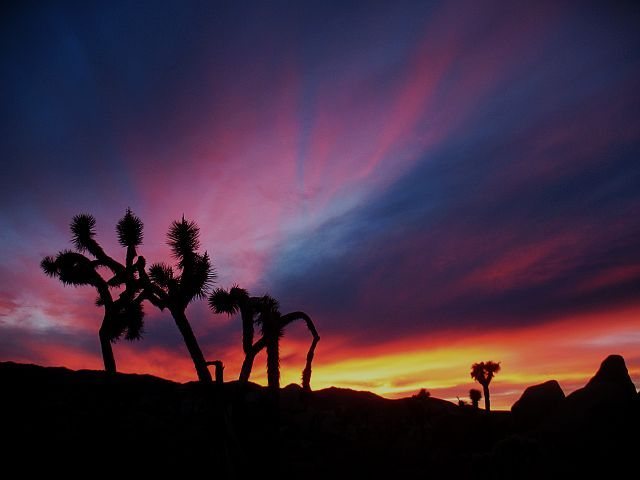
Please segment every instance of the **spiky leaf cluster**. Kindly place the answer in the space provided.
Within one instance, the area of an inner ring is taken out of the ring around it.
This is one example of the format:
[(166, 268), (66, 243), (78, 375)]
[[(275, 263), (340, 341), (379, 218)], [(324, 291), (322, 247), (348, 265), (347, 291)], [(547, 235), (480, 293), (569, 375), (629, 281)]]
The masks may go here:
[(168, 237), (167, 243), (171, 249), (173, 255), (179, 262), (182, 267), (184, 262), (190, 260), (196, 253), (200, 246), (199, 236), (201, 231), (194, 221), (185, 220), (184, 215), (180, 221), (174, 221), (170, 226), (167, 237)]
[(271, 337), (273, 336), (282, 337), (283, 333), (280, 323), (280, 316), (281, 318), (279, 303), (276, 299), (268, 295), (265, 295), (256, 301), (256, 309), (259, 314), (255, 322), (261, 325), (262, 334), (266, 337)]
[(149, 279), (157, 285), (164, 290), (167, 291), (175, 284), (176, 280), (174, 276), (174, 272), (172, 267), (164, 263), (160, 262), (151, 265), (149, 269)]
[(216, 277), (216, 274), (212, 267), (210, 258), (207, 252), (201, 255), (196, 253), (187, 267), (183, 268), (180, 280), (180, 288), (183, 299), (188, 303), (195, 299), (204, 299), (210, 290)]
[(229, 315), (233, 315), (239, 311), (239, 305), (232, 296), (230, 292), (223, 288), (216, 288), (211, 294), (208, 300), (209, 307), (216, 313), (219, 314), (225, 313)]
[(201, 254), (196, 251), (199, 246), (199, 229), (194, 221), (186, 221), (184, 217), (179, 221), (173, 221), (167, 235), (167, 243), (171, 248), (172, 254), (178, 261), (176, 268), (164, 263), (154, 263), (149, 270), (149, 278), (153, 284), (168, 296), (166, 300), (181, 308), (185, 307), (196, 298), (201, 299), (207, 296), (214, 282), (216, 275), (207, 252)]
[(65, 250), (58, 253), (56, 257), (48, 256), (41, 261), (41, 267), (45, 274), (49, 276), (58, 278), (63, 284), (76, 286), (87, 285), (98, 285), (101, 279), (96, 271), (95, 264), (82, 254), (68, 250)]
[(143, 238), (143, 223), (140, 218), (133, 214), (131, 210), (127, 208), (125, 215), (120, 219), (116, 226), (116, 230), (119, 243), (124, 247), (134, 247), (142, 244)]
[(70, 226), (72, 234), (72, 242), (78, 251), (83, 252), (88, 250), (91, 251), (94, 241), (95, 243), (94, 237), (96, 233), (95, 226), (96, 228), (96, 218), (89, 214), (78, 214), (73, 217)]

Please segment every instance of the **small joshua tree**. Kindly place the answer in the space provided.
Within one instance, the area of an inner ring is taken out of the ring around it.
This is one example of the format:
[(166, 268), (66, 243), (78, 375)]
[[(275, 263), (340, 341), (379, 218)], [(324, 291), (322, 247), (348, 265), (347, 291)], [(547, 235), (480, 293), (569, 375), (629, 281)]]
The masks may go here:
[(500, 362), (487, 361), (489, 362), (485, 362), (475, 363), (472, 365), (470, 375), (475, 380), (482, 386), (485, 400), (485, 410), (490, 412), (490, 402), (489, 385), (496, 373), (500, 372)]
[(479, 402), (482, 397), (482, 394), (480, 390), (471, 388), (469, 391), (469, 397), (471, 401), (472, 405), (475, 409), (479, 409)]

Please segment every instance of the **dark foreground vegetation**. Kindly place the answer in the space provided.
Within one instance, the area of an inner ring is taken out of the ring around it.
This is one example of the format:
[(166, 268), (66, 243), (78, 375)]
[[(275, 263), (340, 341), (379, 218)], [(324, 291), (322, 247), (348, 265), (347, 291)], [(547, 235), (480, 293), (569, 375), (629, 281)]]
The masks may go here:
[(0, 423), (3, 437), (2, 462), (5, 473), (16, 467), (25, 479), (32, 473), (130, 476), (175, 473), (206, 478), (247, 478), (279, 473), (279, 478), (440, 478), (578, 478), (613, 478), (628, 466), (633, 472), (640, 445), (640, 399), (629, 377), (622, 357), (610, 356), (587, 386), (565, 397), (558, 384), (553, 381), (528, 389), (510, 412), (489, 412), (421, 395), (397, 400), (384, 399), (371, 393), (332, 388), (308, 393), (294, 384), (283, 389), (278, 399), (261, 386), (233, 382), (222, 385), (197, 383), (180, 384), (145, 375), (110, 374), (97, 371), (79, 371), (0, 362)]

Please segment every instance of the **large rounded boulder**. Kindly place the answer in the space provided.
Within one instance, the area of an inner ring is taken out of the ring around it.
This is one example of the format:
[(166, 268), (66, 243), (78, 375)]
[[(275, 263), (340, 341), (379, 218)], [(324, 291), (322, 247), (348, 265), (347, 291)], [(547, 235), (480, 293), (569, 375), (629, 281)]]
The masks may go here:
[(554, 413), (565, 398), (565, 394), (557, 381), (553, 380), (540, 384), (528, 387), (524, 392), (518, 401), (515, 402), (511, 409), (515, 421), (518, 426), (528, 428), (543, 422)]

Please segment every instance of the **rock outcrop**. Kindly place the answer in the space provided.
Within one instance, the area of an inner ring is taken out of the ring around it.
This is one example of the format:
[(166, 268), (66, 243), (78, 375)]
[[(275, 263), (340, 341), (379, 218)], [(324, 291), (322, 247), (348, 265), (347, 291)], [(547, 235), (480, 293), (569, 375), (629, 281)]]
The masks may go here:
[(602, 388), (611, 389), (622, 395), (632, 397), (637, 394), (635, 386), (630, 377), (623, 357), (619, 355), (609, 355), (602, 363), (599, 369), (595, 375), (587, 384), (585, 388), (592, 389), (598, 389)]
[(522, 395), (519, 400), (515, 402), (511, 409), (516, 425), (522, 428), (526, 428), (534, 426), (544, 421), (556, 412), (561, 403), (565, 398), (565, 394), (557, 381), (552, 380), (544, 383), (532, 386), (527, 388)]
[(635, 386), (630, 377), (623, 357), (619, 355), (609, 355), (602, 363), (599, 369), (592, 379), (581, 389), (577, 390), (568, 396), (565, 408), (570, 416), (591, 417), (603, 414), (615, 415), (621, 410), (626, 410), (636, 402), (637, 394)]

